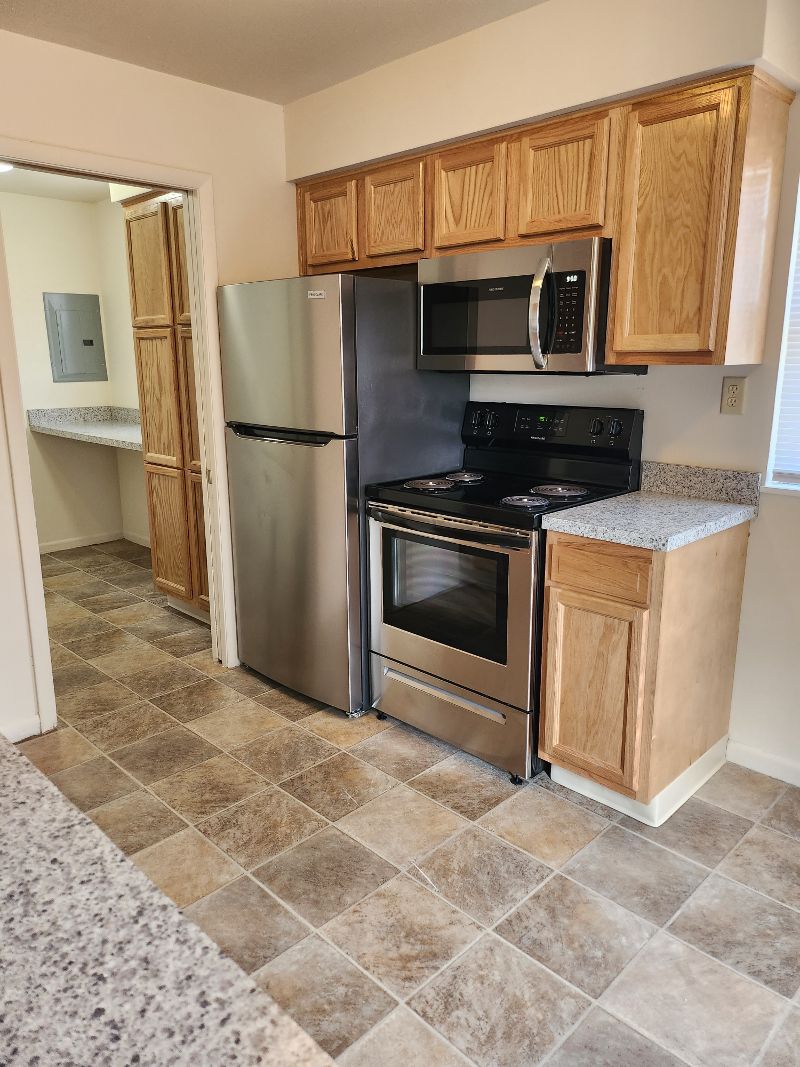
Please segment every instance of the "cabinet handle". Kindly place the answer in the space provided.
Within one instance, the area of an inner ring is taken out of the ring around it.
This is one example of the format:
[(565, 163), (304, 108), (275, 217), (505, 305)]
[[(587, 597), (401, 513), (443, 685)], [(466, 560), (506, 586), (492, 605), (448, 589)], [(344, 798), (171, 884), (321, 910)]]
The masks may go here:
[(354, 242), (352, 236), (348, 236), (348, 240), (350, 252), (350, 257), (353, 261), (357, 259)]

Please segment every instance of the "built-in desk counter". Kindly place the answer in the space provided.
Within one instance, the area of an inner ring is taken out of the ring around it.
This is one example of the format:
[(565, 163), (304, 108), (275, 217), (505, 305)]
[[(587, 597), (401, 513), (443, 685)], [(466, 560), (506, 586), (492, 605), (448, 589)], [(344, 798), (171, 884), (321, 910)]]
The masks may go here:
[(29, 427), (33, 432), (118, 448), (142, 451), (142, 435), (139, 413), (137, 409), (108, 406), (93, 407), (29, 409), (27, 413)]

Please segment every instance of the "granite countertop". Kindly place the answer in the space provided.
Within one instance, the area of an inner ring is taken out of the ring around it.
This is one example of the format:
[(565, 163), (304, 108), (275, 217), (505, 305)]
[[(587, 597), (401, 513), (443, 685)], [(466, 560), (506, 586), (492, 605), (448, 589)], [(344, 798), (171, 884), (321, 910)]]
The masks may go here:
[(196, 927), (82, 814), (4, 738), (0, 737), (0, 971), (3, 976), (3, 1005), (0, 1011), (0, 1059), (4, 1064), (73, 1067), (140, 1064), (201, 1067), (260, 1065), (267, 1067), (325, 1067), (334, 1061)]
[(142, 437), (138, 410), (106, 406), (97, 407), (40, 409), (31, 409), (27, 412), (30, 429), (34, 432), (119, 448), (142, 451)]

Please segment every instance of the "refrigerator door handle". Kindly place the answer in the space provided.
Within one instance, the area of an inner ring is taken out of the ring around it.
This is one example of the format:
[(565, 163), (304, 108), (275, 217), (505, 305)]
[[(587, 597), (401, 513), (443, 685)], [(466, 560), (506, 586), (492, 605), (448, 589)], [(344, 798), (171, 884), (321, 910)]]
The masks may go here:
[(289, 434), (277, 436), (270, 434), (246, 429), (240, 426), (231, 425), (230, 428), (233, 434), (240, 439), (275, 444), (301, 445), (307, 447), (324, 447), (332, 438), (325, 435), (304, 434), (300, 435)]

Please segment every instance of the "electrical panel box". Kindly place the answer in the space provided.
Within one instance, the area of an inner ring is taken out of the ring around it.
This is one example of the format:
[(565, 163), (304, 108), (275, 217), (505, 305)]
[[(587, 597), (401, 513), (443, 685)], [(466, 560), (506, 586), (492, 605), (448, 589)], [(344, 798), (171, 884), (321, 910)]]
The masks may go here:
[(103, 340), (99, 296), (94, 294), (43, 293), (44, 305), (53, 381), (58, 382), (76, 382), (108, 380)]

